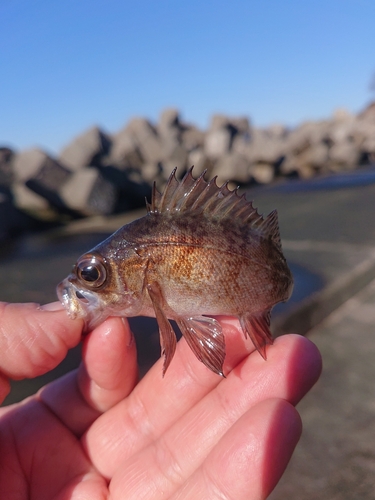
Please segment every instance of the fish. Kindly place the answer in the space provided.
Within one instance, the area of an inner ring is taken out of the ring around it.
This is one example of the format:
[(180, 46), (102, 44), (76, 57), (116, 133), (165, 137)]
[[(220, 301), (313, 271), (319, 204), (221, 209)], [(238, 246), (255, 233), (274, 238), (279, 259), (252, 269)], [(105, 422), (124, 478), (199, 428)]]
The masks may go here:
[(207, 182), (204, 178), (206, 171), (195, 179), (191, 167), (180, 182), (176, 177), (176, 168), (172, 172), (163, 191), (159, 193), (154, 182), (150, 204), (146, 201), (147, 215), (127, 224), (78, 259), (71, 272), (57, 287), (57, 295), (71, 318), (84, 318), (86, 333), (111, 316), (142, 316), (155, 317), (158, 323), (164, 376), (174, 356), (177, 340), (170, 320), (174, 320), (195, 356), (210, 370), (224, 377), (223, 365), (226, 353), (225, 338), (220, 324), (215, 317), (219, 315), (237, 316), (245, 338), (250, 338), (260, 355), (266, 360), (266, 347), (273, 343), (270, 327), (270, 314), (274, 305), (290, 298), (293, 286), (293, 278), (282, 251), (277, 211), (273, 211), (266, 217), (262, 216), (244, 194), (239, 196), (238, 189), (230, 190), (227, 182), (218, 187), (215, 177)]

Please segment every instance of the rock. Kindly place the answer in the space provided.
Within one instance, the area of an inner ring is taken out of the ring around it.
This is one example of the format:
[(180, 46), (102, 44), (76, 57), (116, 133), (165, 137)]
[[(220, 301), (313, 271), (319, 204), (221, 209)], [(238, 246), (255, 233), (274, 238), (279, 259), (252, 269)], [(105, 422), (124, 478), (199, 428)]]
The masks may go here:
[(21, 152), (15, 156), (13, 167), (16, 180), (19, 182), (24, 182), (32, 181), (36, 184), (40, 185), (45, 189), (54, 191), (60, 188), (63, 183), (67, 181), (71, 174), (71, 171), (59, 164), (59, 163), (44, 152), (38, 149), (32, 149)]
[(275, 164), (280, 161), (280, 158), (283, 157), (285, 146), (282, 140), (270, 137), (265, 131), (259, 131), (259, 130), (253, 133), (251, 140), (246, 143), (242, 140), (242, 145), (239, 141), (236, 146), (236, 151), (242, 151), (242, 153), (251, 163), (256, 164), (258, 163)]
[(245, 184), (249, 183), (251, 179), (250, 169), (251, 165), (248, 159), (240, 154), (235, 152), (231, 152), (219, 158), (220, 159), (216, 162), (214, 171), (218, 178), (217, 182), (219, 185), (223, 183), (228, 180), (236, 183)]
[(253, 178), (257, 183), (262, 184), (268, 184), (274, 180), (275, 174), (275, 169), (274, 165), (268, 163), (263, 162), (259, 163), (253, 164), (250, 171)]
[(339, 108), (335, 110), (333, 114), (333, 120), (336, 121), (346, 121), (351, 119), (354, 118), (353, 116), (347, 109), (343, 108)]
[(206, 134), (204, 142), (204, 149), (205, 153), (210, 159), (215, 160), (231, 151), (234, 142), (238, 136), (243, 136), (245, 140), (248, 140), (250, 135), (250, 125), (247, 118), (231, 118), (221, 115), (214, 115), (211, 120), (210, 128)]
[(178, 111), (174, 109), (165, 109), (161, 115), (157, 129), (160, 139), (163, 153), (162, 164), (163, 169), (162, 176), (164, 180), (167, 180), (172, 170), (177, 166), (177, 177), (181, 177), (190, 166), (189, 153), (195, 148), (201, 147), (204, 139), (203, 134), (196, 129), (188, 125), (182, 124)]
[(113, 137), (113, 144), (109, 158), (109, 163), (121, 169), (136, 169), (141, 170), (142, 164), (147, 162), (156, 163), (162, 161), (163, 157), (162, 144), (155, 128), (147, 120), (140, 118), (133, 118), (126, 127)]
[[(319, 122), (307, 122), (298, 127), (287, 135), (284, 141), (284, 152), (285, 156), (280, 165), (279, 171), (283, 175), (297, 175), (302, 178), (310, 178), (317, 174), (329, 171), (329, 149), (334, 143), (336, 139), (331, 135), (333, 124), (327, 121), (321, 121)], [(346, 126), (341, 122), (335, 124), (337, 134), (347, 134), (339, 129)]]
[(348, 139), (353, 142), (356, 148), (361, 152), (367, 139), (370, 139), (375, 136), (375, 120), (374, 122), (363, 120), (356, 120), (353, 124), (352, 129), (350, 135)]
[(375, 101), (356, 117), (345, 110), (337, 110), (330, 119), (316, 122), (306, 122), (292, 130), (280, 124), (275, 124), (263, 129), (254, 128), (246, 117), (230, 117), (218, 114), (213, 116), (208, 131), (203, 131), (190, 124), (183, 123), (178, 110), (173, 108), (163, 110), (156, 125), (143, 118), (134, 118), (121, 130), (110, 138), (97, 127), (93, 127), (75, 139), (62, 151), (58, 162), (43, 151), (36, 149), (22, 152), (16, 155), (8, 148), (0, 148), (0, 185), (13, 186), (14, 197), (19, 207), (36, 213), (53, 209), (72, 216), (122, 211), (144, 206), (144, 197), (149, 197), (154, 180), (161, 190), (175, 166), (179, 178), (193, 165), (195, 177), (207, 169), (209, 177), (217, 175), (219, 184), (229, 179), (233, 183), (247, 184), (251, 182), (267, 184), (280, 175), (308, 178), (323, 173), (340, 170), (346, 170), (375, 161)]
[(357, 166), (359, 162), (360, 153), (353, 143), (348, 141), (343, 141), (334, 144), (329, 150), (329, 166), (331, 171), (351, 170)]
[(180, 168), (185, 168), (187, 156), (187, 151), (181, 144), (182, 127), (181, 127), (179, 115), (178, 111), (174, 109), (166, 109), (161, 115), (157, 130), (160, 139), (162, 150), (162, 162), (167, 171), (172, 169), (176, 166)]
[(214, 114), (211, 118), (209, 130), (211, 131), (218, 130), (229, 127), (231, 123), (229, 118), (227, 116), (220, 114)]
[(316, 171), (320, 171), (324, 170), (328, 160), (329, 156), (329, 150), (326, 144), (322, 142), (314, 144), (302, 153), (298, 159), (299, 164), (303, 163), (310, 167)]
[(183, 172), (187, 167), (188, 154), (185, 148), (180, 145), (176, 145), (174, 149), (170, 152), (168, 158), (163, 160), (163, 169), (169, 178), (169, 175), (176, 166), (179, 172)]
[(174, 108), (168, 108), (163, 110), (160, 116), (158, 124), (158, 130), (161, 134), (166, 131), (176, 128), (177, 129), (181, 128), (180, 117), (179, 111)]
[(100, 172), (103, 178), (115, 188), (116, 192), (116, 202), (113, 209), (114, 212), (121, 212), (145, 206), (145, 198), (150, 196), (151, 192), (152, 181), (159, 178), (157, 177), (150, 182), (145, 181), (144, 176), (143, 167), (145, 167), (145, 175), (151, 175), (151, 173), (157, 171), (159, 176), (161, 171), (161, 164), (145, 163), (141, 170), (131, 169), (121, 170), (111, 165), (100, 168)]
[(232, 129), (232, 133), (246, 134), (250, 132), (250, 123), (248, 117), (229, 117), (225, 115), (219, 114), (214, 114), (211, 119), (209, 130), (217, 130), (225, 128)]
[(353, 141), (354, 139), (355, 132), (358, 127), (356, 121), (356, 117), (348, 116), (345, 118), (335, 120), (329, 124), (323, 140), (329, 145), (332, 146), (337, 143), (341, 143), (347, 141)]
[(285, 126), (281, 124), (277, 123), (275, 123), (266, 128), (266, 132), (269, 137), (281, 140), (285, 140), (289, 134), (290, 133), (289, 129)]
[(375, 134), (375, 120), (371, 121), (367, 114), (367, 118), (359, 119), (350, 115), (344, 115), (340, 120), (336, 119), (330, 125), (326, 135), (330, 144), (329, 157), (329, 167), (330, 171), (335, 171), (353, 169), (359, 164), (367, 164), (371, 161), (372, 155), (372, 145)]
[(375, 102), (372, 102), (368, 105), (367, 105), (365, 109), (361, 111), (358, 115), (358, 117), (360, 120), (371, 121), (375, 122)]
[(312, 145), (297, 155), (287, 154), (280, 165), (280, 173), (287, 176), (296, 175), (301, 178), (306, 179), (311, 178), (319, 172), (327, 172), (328, 170), (329, 151), (328, 147), (325, 143), (321, 142)]
[(231, 131), (227, 128), (222, 128), (216, 129), (216, 128), (209, 131), (206, 135), (204, 143), (204, 151), (207, 156), (212, 159), (215, 160), (229, 152), (231, 147), (232, 137)]
[(153, 161), (158, 162), (162, 160), (163, 156), (161, 142), (156, 130), (147, 119), (135, 118), (129, 122), (127, 128), (136, 145), (140, 152), (142, 158), (144, 162)]
[(298, 163), (296, 160), (295, 156), (291, 155), (286, 155), (283, 159), (279, 167), (279, 171), (280, 175), (287, 177), (299, 177), (298, 167)]
[(237, 134), (241, 134), (250, 135), (251, 131), (249, 119), (246, 117), (238, 117), (236, 118), (231, 118), (230, 121), (230, 125), (235, 129)]
[(16, 155), (13, 165), (16, 183), (24, 183), (28, 188), (47, 200), (51, 206), (58, 210), (65, 211), (66, 207), (60, 198), (58, 193), (61, 188), (68, 180), (72, 174), (72, 172), (58, 163), (58, 162), (39, 149), (30, 149)]
[(63, 186), (60, 191), (61, 200), (71, 209), (78, 212), (83, 215), (107, 215), (112, 213), (117, 201), (117, 193), (115, 187), (108, 180), (104, 179), (100, 172), (94, 168), (85, 168), (77, 170)]
[(319, 122), (306, 122), (301, 125), (289, 133), (285, 141), (285, 154), (298, 155), (309, 148), (313, 144), (320, 143), (326, 138), (327, 132), (329, 129), (329, 122), (323, 121)]
[(251, 148), (251, 143), (253, 139), (253, 136), (250, 140), (250, 136), (246, 134), (242, 134), (234, 137), (231, 150), (232, 151), (247, 157), (250, 157), (251, 153), (250, 154)]
[(234, 136), (237, 134), (237, 130), (230, 119), (222, 115), (214, 115), (211, 120), (210, 127), (205, 137), (204, 146), (205, 154), (211, 159), (215, 160), (229, 152), (230, 152)]
[(108, 154), (110, 143), (109, 137), (97, 127), (93, 127), (88, 130), (74, 139), (68, 146), (64, 148), (59, 157), (59, 161), (73, 171), (86, 166), (99, 166), (101, 163), (101, 159), (103, 156)]
[(291, 177), (296, 177), (304, 179), (307, 179), (312, 177), (316, 171), (312, 166), (304, 161), (301, 156), (295, 156), (290, 154), (285, 156), (280, 166), (280, 174), (284, 176)]
[(10, 148), (4, 147), (0, 147), (0, 186), (5, 186), (9, 187), (14, 179), (13, 167), (12, 163), (14, 156), (14, 152)]
[(46, 198), (39, 195), (30, 189), (22, 183), (17, 182), (12, 185), (12, 190), (14, 201), (15, 206), (21, 210), (38, 214), (48, 210), (50, 206)]
[(197, 127), (191, 126), (187, 128), (182, 132), (181, 140), (183, 146), (187, 151), (189, 153), (198, 148), (203, 148), (204, 144), (205, 136), (204, 132), (200, 131)]
[(121, 170), (132, 169), (141, 169), (143, 161), (140, 151), (134, 138), (126, 127), (113, 137), (113, 141), (108, 163), (109, 164), (114, 166)]
[(149, 162), (144, 164), (143, 164), (141, 172), (142, 177), (142, 181), (146, 182), (147, 184), (151, 186), (155, 180), (156, 181), (160, 176), (162, 171), (162, 167), (160, 163), (153, 162)]
[(196, 148), (189, 153), (187, 163), (188, 166), (194, 166), (194, 176), (200, 175), (203, 171), (207, 170), (208, 177), (212, 178), (212, 173), (214, 169), (214, 162), (207, 157), (204, 152), (202, 148)]
[(3, 241), (9, 238), (16, 236), (20, 233), (23, 233), (29, 230), (40, 228), (39, 224), (26, 214), (19, 210), (14, 206), (12, 193), (9, 189), (3, 186), (0, 186), (0, 241)]
[(368, 163), (375, 163), (375, 135), (366, 138), (362, 144), (361, 151), (361, 157), (359, 161), (361, 162)]

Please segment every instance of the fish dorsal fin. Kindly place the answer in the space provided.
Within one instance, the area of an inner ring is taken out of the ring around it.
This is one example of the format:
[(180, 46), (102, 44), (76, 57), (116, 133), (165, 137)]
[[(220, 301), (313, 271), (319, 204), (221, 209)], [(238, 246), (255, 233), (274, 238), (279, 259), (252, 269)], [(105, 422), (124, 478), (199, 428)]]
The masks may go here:
[(245, 195), (238, 195), (238, 188), (231, 191), (228, 187), (228, 181), (219, 187), (216, 182), (216, 176), (207, 183), (204, 179), (205, 171), (195, 180), (192, 175), (193, 167), (191, 167), (180, 182), (176, 177), (176, 167), (172, 172), (162, 193), (157, 190), (154, 182), (151, 203), (147, 203), (147, 212), (153, 214), (170, 214), (187, 212), (193, 214), (203, 214), (207, 217), (218, 219), (230, 218), (242, 224), (246, 224), (259, 232), (263, 237), (269, 237), (281, 249), (277, 213), (274, 209), (265, 219), (254, 207), (251, 201), (247, 201)]
[(260, 223), (259, 228), (264, 236), (269, 236), (276, 246), (281, 250), (282, 245), (281, 244), (281, 239), (280, 235), (277, 210), (274, 210)]

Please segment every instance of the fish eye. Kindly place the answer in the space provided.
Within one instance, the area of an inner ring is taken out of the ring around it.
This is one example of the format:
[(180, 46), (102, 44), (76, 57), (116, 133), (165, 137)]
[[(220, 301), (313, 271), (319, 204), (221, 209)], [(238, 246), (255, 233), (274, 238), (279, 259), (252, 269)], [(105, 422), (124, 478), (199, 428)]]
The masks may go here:
[(100, 288), (106, 282), (107, 278), (107, 273), (105, 265), (103, 260), (100, 256), (94, 255), (86, 255), (77, 262), (76, 269), (76, 274), (79, 280), (85, 285), (91, 288)]

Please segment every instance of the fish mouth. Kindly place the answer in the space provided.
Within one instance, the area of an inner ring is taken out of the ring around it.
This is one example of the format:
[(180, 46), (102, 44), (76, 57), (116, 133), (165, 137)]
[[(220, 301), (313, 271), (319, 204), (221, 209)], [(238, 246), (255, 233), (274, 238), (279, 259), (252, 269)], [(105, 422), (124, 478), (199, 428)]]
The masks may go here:
[(97, 300), (93, 293), (76, 286), (76, 285), (67, 279), (64, 279), (57, 287), (57, 294), (59, 299), (62, 303), (65, 308), (70, 314), (73, 317), (78, 317), (85, 314), (85, 306), (92, 305), (94, 306), (97, 305)]
[(95, 292), (90, 291), (78, 286), (67, 278), (58, 285), (56, 290), (58, 298), (66, 310), (71, 319), (82, 318), (85, 322), (85, 331), (91, 330), (106, 318), (102, 318), (99, 298)]

